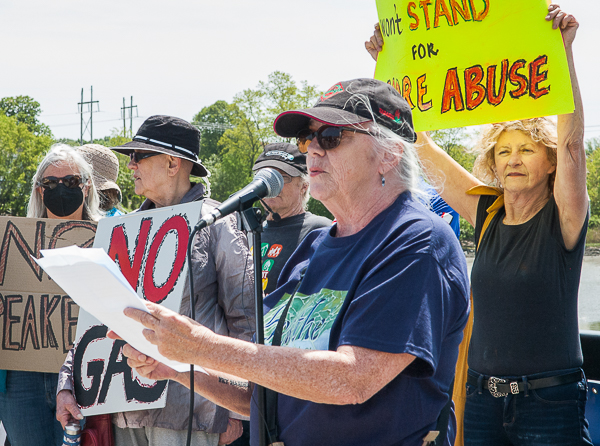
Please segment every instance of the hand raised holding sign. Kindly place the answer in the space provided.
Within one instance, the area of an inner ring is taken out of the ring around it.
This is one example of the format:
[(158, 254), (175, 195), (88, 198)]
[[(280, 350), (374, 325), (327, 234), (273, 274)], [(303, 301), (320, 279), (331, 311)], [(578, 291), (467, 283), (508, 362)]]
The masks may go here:
[[(579, 24), (573, 15), (568, 14), (561, 10), (559, 4), (551, 4), (548, 8), (548, 14), (545, 19), (552, 22), (553, 29), (557, 29), (560, 27), (565, 47), (569, 46), (573, 43)], [(379, 23), (374, 24), (374, 31), (372, 36), (365, 43), (365, 48), (376, 62), (377, 61), (379, 52), (383, 49), (384, 42)]]
[(376, 23), (374, 26), (375, 29), (373, 34), (369, 40), (365, 42), (365, 48), (376, 62), (379, 54), (378, 53), (382, 50), (383, 46), (383, 37), (381, 32), (379, 23)]
[(548, 9), (548, 14), (546, 17), (546, 21), (552, 21), (552, 26), (554, 30), (560, 27), (565, 47), (567, 48), (571, 46), (574, 40), (579, 24), (573, 15), (568, 14), (561, 10), (559, 5), (555, 4), (551, 4)]

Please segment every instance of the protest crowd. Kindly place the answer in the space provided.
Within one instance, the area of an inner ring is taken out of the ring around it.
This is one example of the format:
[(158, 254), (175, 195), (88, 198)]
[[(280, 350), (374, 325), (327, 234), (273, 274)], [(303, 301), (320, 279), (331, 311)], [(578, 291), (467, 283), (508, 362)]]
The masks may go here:
[[(489, 124), (474, 148), (478, 155), (472, 174), (459, 165), (425, 132), (415, 130), (414, 105), (390, 83), (364, 78), (336, 82), (312, 107), (281, 112), (272, 123), (275, 134), (290, 141), (266, 144), (252, 167), (256, 180), (274, 177), (278, 182), (277, 194), (256, 197), (263, 211), (261, 246), (254, 246), (242, 225), (247, 220), (210, 197), (209, 171), (203, 163), (198, 129), (183, 119), (162, 115), (148, 117), (130, 141), (116, 147), (52, 145), (33, 178), (27, 218), (97, 223), (95, 247), (101, 247), (115, 261), (132, 290), (145, 296), (145, 307), (120, 310), (161, 358), (153, 357), (117, 328), (80, 316), (76, 341), (61, 353), (62, 366), (52, 373), (11, 369), (0, 373), (0, 418), (11, 446), (90, 444), (125, 446), (307, 445), (593, 445), (585, 412), (587, 386), (579, 337), (577, 300), (589, 213), (583, 133), (583, 109), (571, 51), (579, 22), (552, 4), (544, 17), (563, 38), (575, 110), (554, 120), (543, 117)], [(138, 209), (127, 215), (122, 208), (117, 154), (128, 156), (136, 194), (146, 199)], [(459, 239), (459, 214), (474, 228), (477, 249), (470, 279)], [(378, 24), (365, 49), (377, 60), (385, 39)], [(333, 216), (333, 221), (307, 211), (309, 196), (321, 202)], [(260, 256), (261, 276), (255, 275), (252, 254)], [(255, 304), (255, 277), (261, 277), (259, 303)], [(93, 355), (100, 345), (108, 346), (104, 360)], [(201, 220), (208, 222), (190, 238), (190, 230)], [(258, 343), (257, 322), (264, 328), (264, 342)], [(194, 364), (194, 370), (178, 368), (177, 364)], [(50, 314), (48, 295), (41, 306)], [(69, 428), (79, 433), (72, 444)]]

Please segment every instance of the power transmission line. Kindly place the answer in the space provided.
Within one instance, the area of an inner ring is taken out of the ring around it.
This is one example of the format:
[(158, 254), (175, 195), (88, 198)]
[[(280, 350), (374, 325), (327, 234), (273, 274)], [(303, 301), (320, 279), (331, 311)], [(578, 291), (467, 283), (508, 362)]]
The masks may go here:
[(138, 117), (138, 112), (137, 105), (133, 106), (133, 98), (131, 95), (131, 105), (127, 107), (125, 105), (125, 97), (123, 97), (123, 106), (121, 109), (122, 116), (123, 122), (123, 136), (126, 137), (126, 110), (129, 109), (130, 127), (130, 134), (133, 135), (132, 131), (133, 109), (134, 107), (136, 110), (136, 117)]
[[(93, 142), (93, 105), (98, 103), (98, 113), (99, 111), (99, 101), (93, 101), (93, 85), (90, 88), (90, 101), (84, 102), (83, 98), (84, 94), (84, 90), (82, 87), (81, 94), (81, 102), (78, 104), (80, 116), (80, 144), (83, 145), (83, 135), (89, 125), (90, 131), (90, 142)], [(89, 105), (90, 118), (86, 123), (84, 130), (83, 105)]]

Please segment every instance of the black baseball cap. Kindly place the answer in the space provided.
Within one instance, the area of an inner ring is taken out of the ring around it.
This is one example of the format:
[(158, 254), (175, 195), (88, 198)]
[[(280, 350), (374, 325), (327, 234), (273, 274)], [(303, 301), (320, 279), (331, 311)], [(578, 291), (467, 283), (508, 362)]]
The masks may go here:
[(307, 173), (306, 160), (306, 155), (300, 152), (298, 148), (295, 144), (281, 142), (266, 145), (263, 151), (257, 159), (252, 169), (254, 171), (266, 167), (274, 167), (280, 169), (292, 177), (296, 177)]
[(311, 119), (330, 125), (341, 126), (347, 126), (367, 123), (373, 121), (411, 142), (415, 142), (416, 138), (412, 118), (411, 108), (403, 97), (389, 84), (373, 79), (364, 78), (338, 82), (320, 97), (312, 108), (284, 112), (277, 116), (274, 123), (274, 132), (283, 137), (296, 137), (298, 132), (307, 128)]
[(194, 165), (191, 172), (191, 175), (202, 177), (211, 176), (199, 159), (200, 139), (200, 133), (197, 128), (186, 121), (182, 119), (170, 116), (160, 115), (157, 115), (147, 118), (138, 130), (132, 141), (117, 147), (111, 147), (113, 151), (127, 155), (136, 149), (140, 149), (163, 153), (192, 161)]

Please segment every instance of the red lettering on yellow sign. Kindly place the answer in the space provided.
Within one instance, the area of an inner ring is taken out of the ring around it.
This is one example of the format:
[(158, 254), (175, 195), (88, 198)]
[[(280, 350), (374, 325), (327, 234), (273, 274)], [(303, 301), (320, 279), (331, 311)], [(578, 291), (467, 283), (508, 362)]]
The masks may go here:
[[(445, 113), (453, 109), (455, 111), (474, 110), (485, 102), (493, 106), (499, 106), (505, 99), (509, 81), (515, 88), (509, 91), (511, 99), (517, 99), (527, 93), (535, 100), (549, 94), (550, 87), (541, 84), (548, 80), (548, 70), (544, 69), (548, 59), (546, 55), (542, 55), (528, 64), (522, 58), (510, 64), (506, 58), (499, 65), (490, 65), (485, 69), (478, 64), (465, 69), (463, 75), (463, 84), (461, 84), (457, 68), (452, 68), (447, 71), (442, 98), (441, 112)], [(526, 73), (519, 72), (527, 67)], [(464, 94), (461, 90), (464, 84)]]
[[(470, 21), (483, 21), (488, 15), (490, 8), (490, 0), (447, 0), (435, 0), (435, 3), (430, 0), (419, 0), (419, 7), (427, 30), (431, 30), (430, 6), (433, 6), (433, 28), (438, 28), (440, 25), (440, 18), (444, 17), (448, 26), (454, 26), (459, 24), (458, 16), (460, 15), (465, 22)], [(412, 1), (407, 3), (407, 15), (413, 20), (409, 25), (409, 29), (413, 31), (419, 28), (420, 23), (420, 19), (419, 15), (416, 11), (417, 5)], [(478, 8), (476, 1), (480, 4), (484, 4)]]

